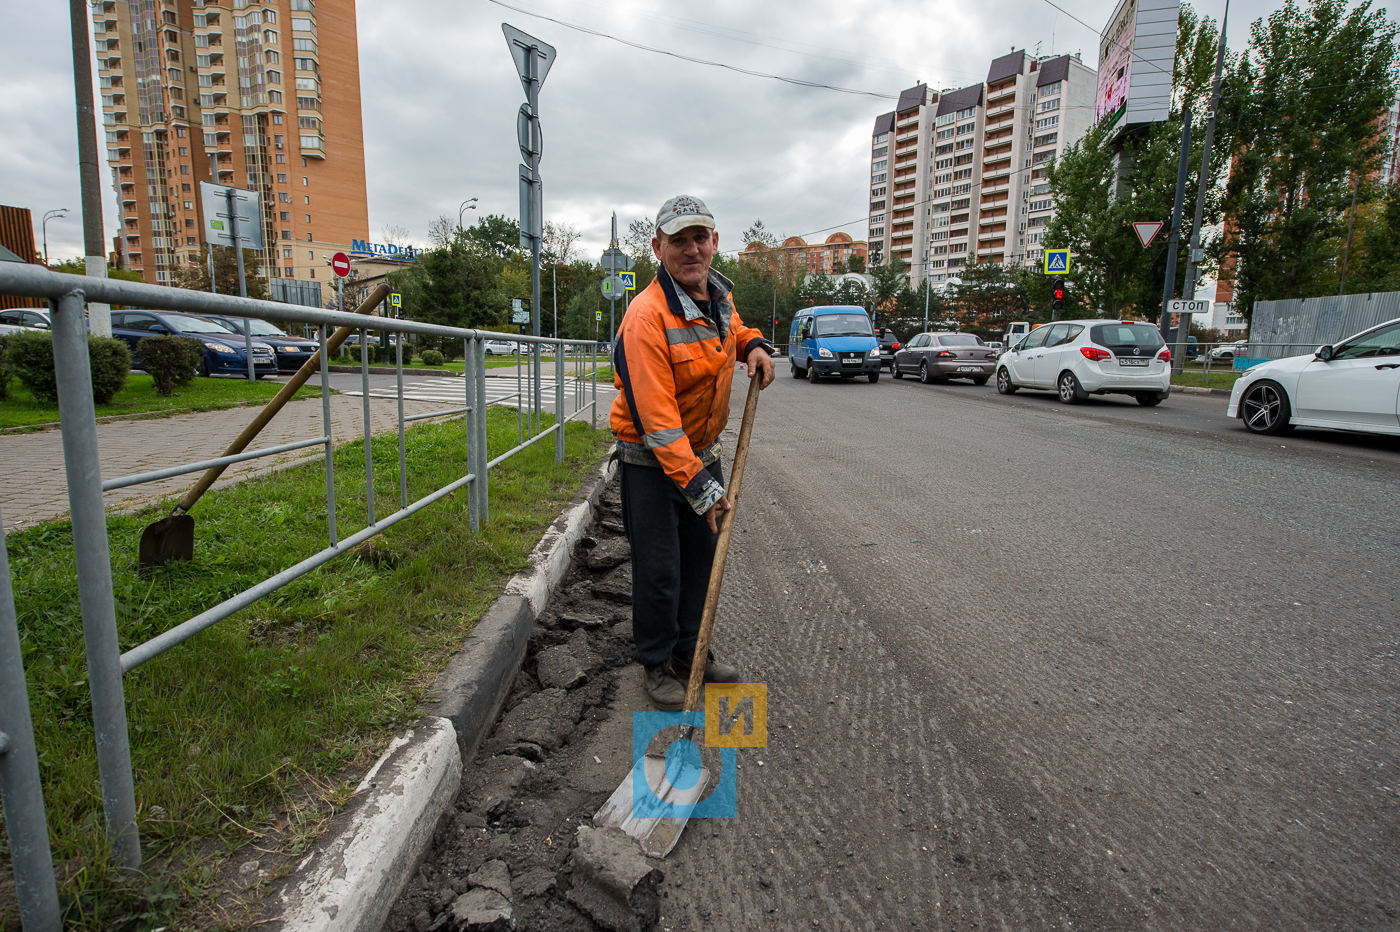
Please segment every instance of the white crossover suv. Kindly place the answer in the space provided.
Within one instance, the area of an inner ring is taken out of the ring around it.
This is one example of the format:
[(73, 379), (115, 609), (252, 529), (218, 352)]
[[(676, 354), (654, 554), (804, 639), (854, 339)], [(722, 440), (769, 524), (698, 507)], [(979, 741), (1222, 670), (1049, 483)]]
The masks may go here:
[(1022, 388), (1055, 390), (1063, 403), (1074, 404), (1093, 394), (1126, 394), (1134, 396), (1140, 405), (1153, 406), (1168, 398), (1170, 390), (1170, 354), (1154, 325), (1136, 321), (1092, 319), (1054, 322), (1031, 331), (998, 359), (996, 373), (997, 390), (1008, 395)]

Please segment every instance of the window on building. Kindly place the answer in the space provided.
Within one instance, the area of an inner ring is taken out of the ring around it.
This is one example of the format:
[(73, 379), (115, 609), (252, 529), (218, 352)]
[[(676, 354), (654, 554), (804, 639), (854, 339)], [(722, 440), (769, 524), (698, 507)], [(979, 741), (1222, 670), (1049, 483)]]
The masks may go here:
[(1029, 209), (1032, 211), (1051, 210), (1053, 206), (1053, 200), (1048, 199), (1033, 201), (1029, 204)]
[(1057, 126), (1059, 121), (1059, 114), (1041, 119), (1036, 121), (1035, 127), (1037, 131), (1052, 128)]
[(956, 132), (953, 128), (938, 131), (935, 138), (940, 141), (945, 139), (949, 139), (953, 137)]
[(1047, 85), (1038, 89), (1038, 96), (1043, 99), (1049, 97), (1054, 96), (1059, 94), (1061, 90), (1062, 82), (1055, 82), (1055, 83)]
[(888, 155), (888, 146), (882, 146), (872, 151), (872, 158), (877, 158)]
[(877, 172), (887, 168), (888, 162), (885, 158), (872, 163), (872, 171)]
[(887, 133), (881, 133), (873, 137), (872, 145), (876, 145), (888, 141), (889, 134)]
[(1058, 133), (1048, 133), (1035, 137), (1033, 144), (1035, 148), (1038, 147), (1055, 144), (1058, 140)]
[(1037, 110), (1037, 112), (1044, 112), (1058, 109), (1061, 101), (1057, 98), (1052, 100), (1044, 100), (1039, 103)]
[(976, 127), (976, 123), (969, 123), (967, 124), (956, 126), (956, 135), (965, 135), (974, 132)]
[(975, 108), (964, 108), (966, 109), (959, 110), (956, 115), (956, 120), (959, 121), (966, 119), (970, 119), (974, 116)]

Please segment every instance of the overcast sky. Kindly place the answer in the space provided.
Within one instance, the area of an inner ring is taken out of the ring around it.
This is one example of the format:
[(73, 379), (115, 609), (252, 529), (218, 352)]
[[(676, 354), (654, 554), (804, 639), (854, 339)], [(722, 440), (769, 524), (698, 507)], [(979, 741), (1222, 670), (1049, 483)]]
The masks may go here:
[[(723, 249), (737, 249), (740, 232), (758, 217), (776, 234), (822, 239), (836, 226), (860, 239), (864, 231), (869, 135), (875, 115), (892, 109), (894, 100), (801, 87), (639, 50), (484, 0), (397, 0), (357, 4), (371, 240), (381, 240), (385, 225), (403, 226), (414, 241), (425, 242), (430, 221), (475, 196), (482, 211), (515, 217), (518, 207), (515, 114), (524, 97), (499, 24), (508, 23), (557, 47), (558, 57), (541, 92), (545, 217), (582, 231), (582, 254), (593, 258), (606, 246), (611, 211), (617, 211), (620, 229), (679, 192), (701, 196), (717, 215)], [(1043, 0), (754, 2), (733, 0), (685, 5), (615, 0), (508, 0), (512, 6), (648, 46), (746, 69), (894, 97), (920, 80), (936, 88), (964, 86), (984, 80), (990, 60), (1017, 47), (1044, 54), (1082, 52), (1085, 63), (1096, 67), (1097, 34)], [(82, 253), (68, 3), (6, 0), (7, 50), (0, 60), (0, 203), (31, 208), (36, 222), (49, 208), (74, 207), (70, 219), (49, 222), (49, 255), (63, 257)], [(1279, 5), (1271, 0), (1235, 0), (1229, 28), (1231, 48), (1243, 48), (1250, 23)], [(1054, 0), (1073, 15), (1101, 30), (1117, 5), (1111, 0)], [(116, 204), (109, 184), (104, 184), (107, 235), (115, 232)], [(1224, 0), (1212, 0), (1197, 10), (1218, 19)]]

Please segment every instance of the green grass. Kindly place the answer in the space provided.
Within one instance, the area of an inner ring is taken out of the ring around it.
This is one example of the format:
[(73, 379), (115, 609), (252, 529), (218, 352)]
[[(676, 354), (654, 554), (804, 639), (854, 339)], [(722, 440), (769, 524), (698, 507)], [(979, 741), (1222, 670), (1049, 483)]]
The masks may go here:
[(1205, 380), (1203, 367), (1187, 367), (1184, 372), (1172, 375), (1172, 385), (1218, 388), (1229, 390), (1243, 372), (1224, 367), (1217, 368), (1213, 366), (1210, 373), (1209, 382)]
[[(147, 414), (170, 415), (195, 411), (218, 410), (251, 403), (262, 403), (272, 398), (282, 386), (278, 383), (264, 381), (250, 382), (245, 378), (212, 377), (198, 378), (177, 388), (173, 397), (162, 397), (156, 393), (152, 377), (143, 373), (129, 373), (125, 387), (113, 399), (112, 404), (96, 406), (96, 416)], [(58, 403), (36, 400), (17, 379), (10, 386), (10, 397), (0, 401), (0, 429), (40, 425), (59, 421)], [(308, 397), (319, 392), (318, 388), (303, 388), (296, 397)]]
[[(610, 438), (574, 423), (566, 431), (566, 461), (555, 465), (552, 440), (544, 440), (491, 471), (491, 523), (470, 535), (465, 488), (395, 526), (383, 536), (380, 562), (340, 557), (128, 674), (125, 690), (142, 841), (154, 881), (119, 884), (105, 862), (100, 793), (70, 529), (66, 522), (47, 523), (8, 536), (8, 546), (54, 855), (67, 877), (63, 889), (70, 929), (124, 928), (117, 917), (160, 912), (130, 928), (192, 927), (209, 903), (210, 843), (220, 851), (254, 843), (281, 820), (294, 826), (284, 854), (309, 843), (317, 820), (348, 795), (356, 769), (371, 763), (391, 733), (412, 721), (427, 686), (513, 572), (523, 567), (541, 534), (596, 466)], [(168, 512), (169, 502), (108, 522), (121, 645), (124, 650), (314, 553), (327, 544), (323, 468), (312, 464), (210, 492), (197, 506), (195, 561), (162, 567), (145, 578), (136, 572), (137, 543), (143, 526)], [(415, 427), (407, 434), (410, 502), (468, 471), (462, 422)], [(366, 515), (363, 445), (349, 442), (335, 453), (340, 537), (362, 528)], [(398, 507), (397, 438), (391, 435), (373, 441), (377, 514)], [(493, 408), (487, 417), (492, 451), (515, 445), (516, 414)]]

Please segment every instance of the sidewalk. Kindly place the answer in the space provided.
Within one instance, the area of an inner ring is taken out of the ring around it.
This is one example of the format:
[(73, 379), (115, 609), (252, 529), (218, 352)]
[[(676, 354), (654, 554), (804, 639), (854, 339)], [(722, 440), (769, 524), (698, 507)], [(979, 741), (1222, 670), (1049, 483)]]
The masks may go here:
[[(102, 476), (107, 479), (218, 457), (261, 409), (242, 407), (163, 418), (108, 422), (97, 426)], [(0, 463), (4, 464), (5, 479), (0, 488), (0, 509), (6, 530), (66, 516), (69, 509), (60, 429), (0, 436)], [(251, 444), (253, 450), (322, 436), (322, 408), (319, 397), (290, 402)], [(106, 493), (107, 508), (127, 510), (163, 497), (182, 493), (198, 479), (198, 472)], [(336, 393), (331, 396), (332, 434), (338, 444), (363, 437), (363, 399)], [(319, 455), (319, 449), (314, 447), (232, 465), (214, 487), (220, 487), (293, 460)], [(371, 395), (371, 425), (375, 434), (397, 430), (397, 401)], [(405, 400), (405, 415), (442, 410), (442, 403), (434, 400)]]

